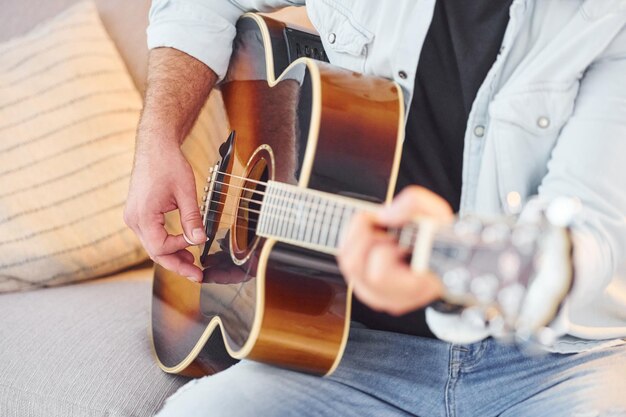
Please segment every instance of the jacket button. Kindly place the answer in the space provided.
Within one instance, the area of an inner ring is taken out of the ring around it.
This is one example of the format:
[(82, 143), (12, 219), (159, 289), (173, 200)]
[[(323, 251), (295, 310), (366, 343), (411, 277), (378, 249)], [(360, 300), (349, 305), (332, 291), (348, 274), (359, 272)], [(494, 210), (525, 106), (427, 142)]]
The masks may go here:
[(485, 127), (481, 125), (477, 125), (474, 129), (474, 134), (475, 136), (480, 138), (484, 136), (485, 132)]
[(398, 76), (402, 79), (404, 80), (407, 79), (408, 76), (406, 72), (402, 70), (398, 72)]
[(328, 34), (328, 41), (330, 44), (334, 44), (336, 41), (336, 34), (331, 32), (331, 33)]
[(550, 119), (542, 116), (537, 120), (537, 124), (540, 128), (545, 129), (549, 127), (550, 125)]

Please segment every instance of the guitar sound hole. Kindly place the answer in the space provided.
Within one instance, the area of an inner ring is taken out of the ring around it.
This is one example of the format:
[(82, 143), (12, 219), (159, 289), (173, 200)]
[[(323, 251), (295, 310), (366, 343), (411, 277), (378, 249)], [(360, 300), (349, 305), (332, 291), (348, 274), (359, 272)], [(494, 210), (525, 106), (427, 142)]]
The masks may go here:
[(232, 252), (234, 263), (241, 264), (246, 262), (257, 245), (259, 238), (256, 234), (256, 228), (258, 223), (261, 206), (261, 202), (266, 188), (265, 184), (272, 177), (271, 168), (271, 162), (265, 152), (257, 152), (250, 161), (245, 176), (246, 180), (242, 181), (242, 187), (237, 206), (231, 233)]

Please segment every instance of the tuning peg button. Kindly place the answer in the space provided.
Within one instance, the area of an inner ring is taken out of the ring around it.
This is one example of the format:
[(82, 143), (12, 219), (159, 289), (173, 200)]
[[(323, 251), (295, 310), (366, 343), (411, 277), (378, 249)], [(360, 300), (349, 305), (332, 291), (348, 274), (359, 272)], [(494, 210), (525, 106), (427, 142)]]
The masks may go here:
[(507, 250), (499, 255), (498, 260), (498, 270), (504, 281), (505, 282), (512, 282), (517, 278), (520, 271), (521, 261), (519, 254), (512, 250)]
[(484, 329), (486, 327), (487, 323), (484, 312), (482, 309), (475, 307), (465, 308), (461, 314), (461, 319), (465, 322), (472, 326), (480, 329)]
[(525, 225), (523, 226), (519, 226), (512, 232), (511, 240), (514, 246), (522, 253), (526, 255), (531, 254), (534, 250), (535, 244), (539, 234), (539, 230), (533, 226)]
[(470, 289), (473, 295), (482, 303), (489, 303), (495, 301), (499, 285), (499, 281), (497, 277), (492, 274), (486, 274), (475, 277), (470, 284)]
[(455, 296), (459, 296), (463, 295), (467, 292), (469, 284), (470, 279), (470, 275), (469, 271), (465, 268), (456, 268), (445, 272), (442, 277), (443, 282), (446, 288), (451, 294)]
[(489, 225), (484, 228), (481, 234), (481, 237), (484, 243), (491, 244), (498, 244), (503, 243), (507, 241), (510, 235), (510, 229), (508, 225), (504, 223), (495, 223)]
[(514, 284), (503, 288), (499, 291), (498, 298), (498, 304), (500, 305), (505, 317), (510, 319), (516, 317), (519, 313), (520, 307), (525, 294), (525, 287), (520, 284)]

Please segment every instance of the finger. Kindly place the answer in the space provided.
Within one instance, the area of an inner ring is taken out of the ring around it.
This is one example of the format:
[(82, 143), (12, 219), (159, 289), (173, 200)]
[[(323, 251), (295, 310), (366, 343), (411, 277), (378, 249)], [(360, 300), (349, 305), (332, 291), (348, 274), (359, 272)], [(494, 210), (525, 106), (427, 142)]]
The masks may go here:
[(180, 251), (166, 255), (158, 256), (154, 259), (157, 263), (165, 268), (189, 279), (195, 282), (201, 282), (203, 276), (202, 271), (200, 268), (193, 264), (194, 257), (188, 250), (181, 250)]
[(338, 257), (338, 263), (341, 271), (347, 281), (358, 279), (364, 275), (365, 260), (371, 246), (378, 240), (385, 238), (390, 239), (390, 237), (385, 236), (376, 230), (375, 219), (373, 215), (369, 213), (358, 213), (352, 219), (348, 227), (341, 240)]
[(202, 219), (196, 197), (195, 186), (195, 182), (192, 181), (188, 188), (186, 187), (177, 193), (175, 196), (180, 215), (180, 219), (183, 230), (184, 236), (190, 244), (203, 244), (206, 240), (206, 236), (202, 221)]
[(183, 260), (184, 261), (188, 263), (193, 264), (195, 260), (194, 256), (190, 251), (186, 250), (180, 250), (178, 253), (182, 256)]
[(442, 296), (443, 290), (438, 278), (433, 274), (429, 272), (417, 274), (410, 269), (403, 259), (403, 251), (391, 244), (380, 244), (373, 246), (368, 256), (365, 278), (356, 285), (360, 285), (359, 292), (378, 308), (395, 315), (402, 314), (425, 306)]
[(389, 226), (399, 226), (413, 220), (418, 216), (432, 217), (440, 221), (447, 222), (452, 220), (454, 216), (451, 208), (447, 201), (438, 195), (423, 187), (415, 186), (411, 186), (405, 188), (391, 203), (383, 208), (379, 213), (378, 220)]
[(182, 235), (169, 235), (165, 227), (163, 214), (147, 215), (142, 218), (138, 225), (138, 232), (141, 236), (144, 247), (151, 257), (166, 255), (174, 253), (186, 248), (188, 244), (184, 239)]
[(367, 258), (364, 259), (365, 268), (365, 272), (363, 280), (365, 284), (377, 291), (386, 291), (388, 285), (395, 280), (390, 278), (390, 274), (397, 269), (404, 266), (404, 260), (400, 258), (401, 250), (396, 245), (388, 243), (379, 243), (372, 246)]

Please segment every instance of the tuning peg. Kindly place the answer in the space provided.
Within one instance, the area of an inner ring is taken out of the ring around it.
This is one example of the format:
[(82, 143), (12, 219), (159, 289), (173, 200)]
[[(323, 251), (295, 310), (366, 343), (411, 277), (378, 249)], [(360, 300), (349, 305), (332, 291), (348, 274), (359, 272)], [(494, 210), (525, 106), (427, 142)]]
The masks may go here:
[(470, 283), (470, 291), (476, 298), (480, 302), (486, 304), (494, 301), (497, 295), (499, 284), (499, 280), (495, 275), (491, 274), (486, 274), (475, 277)]
[(509, 237), (510, 233), (510, 227), (505, 223), (494, 223), (489, 225), (488, 225), (482, 230), (481, 237), (484, 243), (489, 244), (494, 244), (503, 243), (507, 241)]
[(536, 243), (540, 231), (538, 227), (530, 224), (517, 226), (512, 234), (511, 239), (512, 244), (522, 253), (526, 255), (533, 253)]
[(480, 308), (476, 307), (468, 307), (462, 311), (461, 315), (461, 319), (468, 324), (473, 327), (481, 329), (485, 328), (487, 325), (487, 321), (484, 310)]
[(471, 277), (470, 272), (466, 269), (468, 268), (461, 267), (455, 268), (445, 272), (442, 277), (443, 282), (449, 292), (454, 296), (461, 296), (467, 293), (468, 288)]
[(553, 226), (566, 227), (570, 225), (582, 209), (582, 205), (579, 199), (566, 197), (560, 197), (554, 199), (548, 206), (546, 210), (546, 217)]

